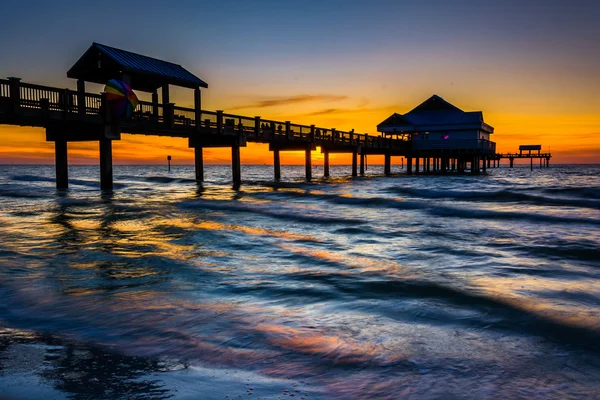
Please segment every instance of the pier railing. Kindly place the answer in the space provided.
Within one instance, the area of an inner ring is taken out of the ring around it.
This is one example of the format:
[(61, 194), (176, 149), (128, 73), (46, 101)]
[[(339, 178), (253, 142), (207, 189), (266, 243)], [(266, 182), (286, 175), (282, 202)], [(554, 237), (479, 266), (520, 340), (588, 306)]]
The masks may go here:
[[(173, 103), (163, 104), (152, 102), (140, 101), (131, 118), (121, 123), (128, 130), (149, 131), (166, 135), (183, 136), (193, 136), (199, 134), (237, 135), (246, 139), (270, 141), (275, 140), (300, 141), (320, 145), (329, 145), (353, 147), (392, 148), (396, 145), (407, 145), (403, 141), (360, 133), (294, 123), (225, 113), (221, 111), (209, 111), (177, 106)], [(18, 78), (0, 79), (0, 104), (4, 106), (0, 112), (8, 110), (11, 118), (36, 126), (43, 126), (48, 119), (73, 120), (81, 120), (93, 123), (103, 123), (104, 108), (102, 95), (21, 82)]]

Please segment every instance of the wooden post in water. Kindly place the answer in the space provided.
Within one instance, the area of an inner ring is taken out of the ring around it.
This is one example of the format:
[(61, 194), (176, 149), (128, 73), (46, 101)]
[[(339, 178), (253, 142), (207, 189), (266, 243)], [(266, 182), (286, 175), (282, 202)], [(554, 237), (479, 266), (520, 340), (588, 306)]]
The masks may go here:
[(387, 176), (391, 175), (391, 155), (390, 153), (386, 153), (384, 156), (384, 174)]
[(241, 169), (240, 152), (240, 148), (239, 143), (235, 143), (231, 148), (232, 160), (232, 178), (234, 187), (239, 187), (241, 183)]
[(482, 168), (484, 173), (486, 172), (486, 165), (489, 166), (489, 160), (485, 160), (487, 159), (484, 157), (483, 158)]
[(99, 143), (100, 157), (100, 171), (101, 189), (111, 191), (113, 190), (113, 177), (112, 154), (112, 140), (105, 138), (101, 138)]
[(55, 157), (56, 179), (56, 189), (68, 189), (68, 163), (67, 142), (63, 140), (64, 141), (55, 141)]
[(274, 180), (279, 181), (281, 177), (280, 155), (279, 149), (275, 149), (273, 150), (274, 160)]
[(356, 177), (358, 175), (357, 170), (357, 150), (354, 150), (352, 153), (352, 177)]
[(305, 172), (306, 180), (309, 181), (312, 179), (312, 170), (311, 149), (311, 145), (309, 144), (306, 149), (305, 152)]
[(410, 156), (407, 157), (407, 162), (406, 167), (407, 165), (407, 171), (406, 171), (408, 175), (412, 175), (413, 171), (412, 170), (412, 157)]
[(360, 159), (360, 175), (363, 176), (365, 175), (365, 155), (361, 150)]
[(533, 157), (531, 157), (530, 160), (530, 168), (532, 172), (533, 170)]
[(168, 168), (168, 172), (170, 172), (171, 168), (171, 156), (169, 155), (167, 156)]
[(415, 160), (415, 173), (418, 174), (420, 173), (419, 158), (420, 157), (416, 157)]
[(195, 164), (195, 174), (196, 182), (203, 182), (204, 180), (203, 158), (203, 148), (199, 146), (195, 147), (194, 146)]
[(326, 149), (323, 154), (324, 156), (324, 177), (326, 177), (326, 178), (330, 176), (329, 165), (329, 153)]

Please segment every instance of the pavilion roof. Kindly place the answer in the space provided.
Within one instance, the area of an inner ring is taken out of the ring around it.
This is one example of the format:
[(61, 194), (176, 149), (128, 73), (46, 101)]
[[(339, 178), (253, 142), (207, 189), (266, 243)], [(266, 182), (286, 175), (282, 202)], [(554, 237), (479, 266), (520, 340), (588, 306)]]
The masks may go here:
[(128, 75), (132, 89), (152, 92), (166, 84), (194, 89), (199, 87), (208, 88), (208, 84), (177, 64), (123, 50), (97, 43), (93, 44), (71, 68), (67, 73), (68, 78), (81, 79), (90, 82), (105, 84), (109, 79), (121, 78), (123, 74)]

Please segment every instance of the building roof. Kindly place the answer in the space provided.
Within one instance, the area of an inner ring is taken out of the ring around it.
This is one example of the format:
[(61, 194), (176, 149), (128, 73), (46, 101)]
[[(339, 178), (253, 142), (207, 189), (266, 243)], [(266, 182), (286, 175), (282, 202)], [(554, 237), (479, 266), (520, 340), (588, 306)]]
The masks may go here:
[(195, 89), (200, 87), (207, 88), (208, 84), (177, 64), (134, 53), (97, 43), (93, 44), (71, 68), (67, 73), (67, 77), (102, 84), (113, 78), (121, 78), (123, 74), (127, 75), (133, 89), (152, 92), (166, 84)]
[(461, 129), (482, 129), (493, 133), (493, 128), (484, 123), (482, 111), (466, 112), (453, 105), (437, 95), (433, 95), (422, 103), (407, 113), (403, 114), (395, 113), (377, 126), (379, 132), (404, 132), (440, 130)]

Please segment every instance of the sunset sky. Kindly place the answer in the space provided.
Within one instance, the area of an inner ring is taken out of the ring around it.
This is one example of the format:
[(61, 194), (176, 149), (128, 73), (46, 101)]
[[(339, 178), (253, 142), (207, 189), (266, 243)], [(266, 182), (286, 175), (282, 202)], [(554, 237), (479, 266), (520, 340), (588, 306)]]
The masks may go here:
[[(210, 85), (203, 93), (203, 108), (320, 126), (376, 134), (376, 125), (394, 112), (404, 113), (435, 93), (466, 111), (483, 110), (485, 121), (495, 128), (494, 138), (500, 152), (515, 151), (519, 144), (540, 144), (554, 155), (553, 163), (600, 163), (600, 1), (363, 1), (345, 0), (261, 1), (223, 0), (211, 2), (196, 1), (95, 1), (13, 1), (3, 4), (0, 28), (0, 77), (17, 76), (28, 82), (75, 89), (75, 82), (66, 78), (66, 72), (94, 41), (181, 64)], [(126, 135), (113, 145), (115, 164), (163, 163), (167, 154), (173, 155), (174, 163), (189, 164), (194, 158), (186, 140)], [(54, 163), (54, 148), (41, 129), (0, 126), (0, 163)], [(69, 144), (69, 163), (97, 163), (98, 143)], [(272, 163), (267, 145), (250, 145), (242, 150), (242, 163)], [(229, 163), (229, 149), (205, 150), (205, 163)], [(171, 100), (186, 107), (193, 103), (192, 90), (171, 90)], [(302, 154), (284, 153), (282, 163), (303, 163)], [(347, 163), (347, 156), (337, 156), (332, 163)], [(89, 85), (89, 91), (101, 91), (101, 86)], [(314, 153), (315, 164), (321, 159)]]

